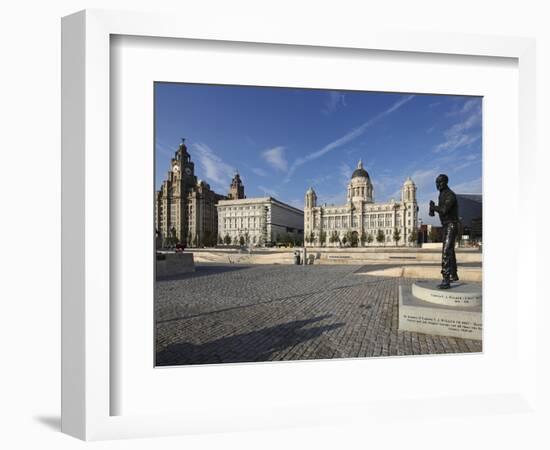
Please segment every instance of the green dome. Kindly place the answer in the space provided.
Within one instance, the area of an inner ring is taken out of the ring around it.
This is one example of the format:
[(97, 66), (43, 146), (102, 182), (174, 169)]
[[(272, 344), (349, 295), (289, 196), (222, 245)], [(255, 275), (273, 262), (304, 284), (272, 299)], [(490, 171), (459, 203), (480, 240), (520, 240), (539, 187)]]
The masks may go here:
[(359, 160), (357, 168), (353, 173), (351, 178), (357, 178), (361, 177), (365, 178), (369, 178), (369, 174), (368, 173), (363, 167), (362, 161), (360, 160)]

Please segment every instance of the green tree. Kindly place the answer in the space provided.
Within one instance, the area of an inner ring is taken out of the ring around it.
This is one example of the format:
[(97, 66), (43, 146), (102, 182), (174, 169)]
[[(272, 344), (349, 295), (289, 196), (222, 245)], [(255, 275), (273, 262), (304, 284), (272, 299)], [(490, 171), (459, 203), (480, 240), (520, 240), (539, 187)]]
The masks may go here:
[(367, 236), (364, 230), (363, 230), (361, 234), (360, 239), (361, 246), (365, 246), (365, 242), (367, 241)]
[(278, 235), (277, 233), (275, 242), (280, 246), (287, 246), (290, 241), (290, 237), (289, 237), (288, 233), (284, 232), (279, 234)]
[(373, 233), (369, 233), (367, 236), (367, 243), (369, 244), (373, 242), (374, 238), (372, 234)]
[(324, 230), (320, 232), (320, 244), (322, 247), (325, 246), (327, 237), (327, 234)]
[(408, 239), (410, 243), (415, 243), (417, 242), (418, 234), (416, 230), (413, 230), (410, 234)]
[(352, 233), (351, 230), (347, 230), (344, 236), (346, 239), (346, 243), (350, 243), (351, 245), (351, 241), (352, 237), (351, 238)]
[(339, 242), (339, 238), (338, 233), (337, 231), (332, 231), (332, 232), (329, 238), (329, 242), (331, 243), (335, 243)]
[(234, 245), (238, 245), (239, 243), (239, 237), (237, 236), (236, 235), (233, 239), (233, 241)]
[(313, 244), (315, 240), (315, 234), (312, 230), (307, 237), (306, 240), (308, 243)]
[(395, 242), (396, 247), (398, 243), (401, 238), (401, 232), (398, 228), (394, 228), (393, 235), (393, 239)]
[(199, 245), (199, 236), (200, 235), (196, 234), (194, 239), (193, 242), (194, 247), (198, 247)]
[(244, 246), (245, 242), (245, 236), (244, 238), (241, 234), (241, 236), (239, 236), (239, 244), (240, 246)]
[(223, 239), (224, 244), (226, 245), (230, 245), (231, 243), (231, 236), (230, 238), (229, 234), (226, 234)]
[(347, 237), (345, 234), (344, 237), (342, 239), (342, 244), (345, 246), (348, 241)]
[(358, 233), (355, 231), (348, 230), (345, 235), (346, 241), (352, 247), (357, 247), (359, 239), (358, 238)]
[(385, 241), (385, 237), (384, 232), (380, 229), (378, 229), (376, 237), (376, 241), (380, 244)]

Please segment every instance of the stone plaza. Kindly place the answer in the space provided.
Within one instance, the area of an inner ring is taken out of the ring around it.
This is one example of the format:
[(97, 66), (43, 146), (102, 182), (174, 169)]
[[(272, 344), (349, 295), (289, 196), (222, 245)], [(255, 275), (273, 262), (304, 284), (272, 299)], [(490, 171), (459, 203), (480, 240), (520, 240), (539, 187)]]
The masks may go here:
[(365, 274), (378, 268), (385, 269), (385, 265), (317, 265), (307, 266), (280, 265), (212, 264), (198, 263), (195, 272), (157, 279), (155, 305), (156, 345), (156, 364), (160, 366), (223, 363), (299, 360), (482, 352), (482, 341), (424, 334), (399, 330), (399, 286), (409, 286), (416, 280), (412, 278), (377, 276)]

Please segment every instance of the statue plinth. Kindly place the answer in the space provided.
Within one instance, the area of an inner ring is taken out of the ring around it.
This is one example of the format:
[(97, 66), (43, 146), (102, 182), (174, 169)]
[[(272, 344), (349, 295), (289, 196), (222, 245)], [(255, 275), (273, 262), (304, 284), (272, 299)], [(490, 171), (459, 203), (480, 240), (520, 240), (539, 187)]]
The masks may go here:
[(481, 286), (477, 284), (462, 282), (452, 283), (452, 287), (447, 290), (442, 290), (438, 288), (439, 282), (428, 280), (422, 280), (412, 284), (412, 295), (417, 298), (425, 301), (431, 303), (448, 306), (458, 306), (462, 307), (475, 306), (480, 306), (482, 298)]
[(429, 280), (415, 282), (410, 286), (399, 286), (399, 330), (428, 334), (478, 340), (482, 340), (482, 285), (478, 283), (467, 283), (463, 282), (453, 283), (451, 289), (443, 290), (437, 288), (438, 282)]

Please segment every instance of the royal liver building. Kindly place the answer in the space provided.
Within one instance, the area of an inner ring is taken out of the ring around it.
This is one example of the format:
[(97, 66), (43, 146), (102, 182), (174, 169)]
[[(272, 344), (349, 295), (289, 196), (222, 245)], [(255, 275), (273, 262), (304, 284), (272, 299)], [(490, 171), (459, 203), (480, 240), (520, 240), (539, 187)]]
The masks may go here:
[(401, 200), (397, 201), (393, 199), (385, 203), (375, 203), (370, 177), (359, 160), (357, 168), (353, 173), (347, 188), (347, 204), (337, 206), (317, 205), (317, 197), (315, 191), (310, 187), (306, 193), (304, 215), (304, 233), (307, 246), (317, 246), (321, 245), (334, 246), (349, 245), (353, 246), (398, 245), (411, 245), (416, 235), (418, 216), (418, 209), (416, 197), (416, 186), (409, 177), (404, 183), (401, 190)]
[(183, 139), (171, 161), (169, 170), (160, 190), (156, 192), (155, 205), (155, 222), (157, 234), (157, 246), (162, 247), (178, 243), (194, 247), (215, 245), (217, 241), (217, 234), (218, 222), (216, 204), (220, 200), (228, 197), (218, 194), (211, 189), (209, 184), (195, 176), (195, 168)]

